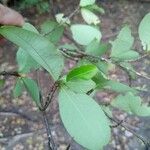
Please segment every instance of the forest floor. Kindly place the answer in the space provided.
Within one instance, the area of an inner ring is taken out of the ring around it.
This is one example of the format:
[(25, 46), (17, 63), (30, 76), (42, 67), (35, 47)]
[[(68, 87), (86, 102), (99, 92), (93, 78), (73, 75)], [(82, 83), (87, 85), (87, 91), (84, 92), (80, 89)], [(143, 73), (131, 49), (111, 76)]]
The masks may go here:
[[(7, 79), (4, 86), (0, 91), (0, 150), (47, 150), (47, 138), (46, 133), (41, 114), (26, 92), (18, 99), (13, 98), (12, 90), (15, 83), (15, 78), (12, 77)], [(138, 52), (143, 53), (138, 37), (138, 26), (141, 20), (145, 14), (149, 12), (150, 8), (150, 2), (140, 2), (132, 0), (127, 1), (115, 0), (111, 1), (107, 1), (103, 0), (98, 2), (104, 8), (106, 13), (104, 15), (100, 15), (101, 21), (101, 29), (103, 36), (103, 41), (107, 42), (114, 39), (120, 30), (125, 24), (129, 24), (131, 28), (136, 41), (134, 47)], [(85, 149), (81, 147), (73, 141), (64, 128), (60, 119), (58, 108), (57, 95), (55, 99), (51, 104), (47, 111), (54, 140), (59, 150), (65, 150), (67, 145), (71, 143), (71, 150), (81, 150)], [(104, 149), (109, 150), (144, 150), (144, 147), (140, 140), (139, 140), (131, 133), (125, 130), (121, 127), (112, 129), (112, 139), (109, 145)], [(130, 116), (126, 114), (119, 111), (114, 111), (113, 114), (115, 117), (121, 120), (126, 118), (126, 121), (131, 127), (134, 130), (145, 138), (150, 140), (150, 118), (146, 117), (145, 118)], [(16, 47), (8, 41), (4, 41), (3, 43), (0, 43), (0, 71), (16, 70), (17, 66), (15, 61)], [(32, 23), (38, 27), (43, 22), (49, 18), (49, 14), (35, 15), (33, 10), (26, 11), (21, 12), (27, 20)], [(150, 75), (150, 67), (149, 56), (144, 59), (133, 63), (136, 70), (141, 73)], [(46, 95), (50, 89), (52, 82), (46, 73), (40, 71), (38, 75), (40, 80), (41, 86), (43, 90), (44, 95)], [(73, 10), (77, 4), (77, 1), (69, 1), (61, 2), (60, 3), (62, 10), (66, 15), (73, 11)], [(111, 78), (118, 80), (118, 79), (122, 82), (128, 83), (128, 79), (124, 73), (118, 69), (114, 69), (111, 73)], [(132, 86), (145, 87), (150, 91), (150, 84), (147, 80), (140, 77), (137, 77), (136, 81), (132, 81)], [(150, 104), (150, 92), (141, 92), (140, 94), (144, 101)], [(107, 101), (112, 97), (112, 94), (108, 94), (104, 92), (102, 92), (99, 97)], [(71, 68), (73, 66), (73, 62), (69, 62), (69, 65), (67, 62), (67, 67)], [(74, 17), (73, 19), (79, 22), (83, 21), (78, 17)], [(63, 41), (67, 40), (64, 37)]]

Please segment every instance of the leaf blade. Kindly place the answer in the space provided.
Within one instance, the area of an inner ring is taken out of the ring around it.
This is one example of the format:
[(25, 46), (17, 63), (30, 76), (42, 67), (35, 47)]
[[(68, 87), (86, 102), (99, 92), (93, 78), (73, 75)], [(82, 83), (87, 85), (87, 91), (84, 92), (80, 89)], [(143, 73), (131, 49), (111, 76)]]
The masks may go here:
[(85, 65), (78, 67), (73, 69), (73, 70), (68, 73), (66, 80), (68, 81), (78, 79), (83, 79), (87, 80), (92, 78), (97, 72), (98, 70), (96, 66), (94, 65)]
[(150, 13), (149, 13), (145, 15), (141, 22), (139, 26), (138, 33), (139, 31), (139, 37), (142, 43), (144, 51), (145, 50), (146, 50), (150, 51)]
[[(25, 50), (32, 56), (34, 60), (47, 70), (52, 76), (55, 79), (53, 80), (57, 80), (63, 67), (63, 59), (59, 52), (58, 52), (53, 44), (45, 38), (40, 35), (37, 34), (30, 31), (25, 30), (18, 27), (8, 26), (4, 26), (0, 28), (0, 34), (1, 34), (12, 42), (21, 47)], [(56, 66), (57, 64), (57, 68)], [(57, 63), (58, 62), (60, 63)]]
[(91, 26), (82, 24), (75, 24), (77, 25), (73, 25), (72, 24), (71, 29), (73, 36), (74, 40), (78, 43), (82, 45), (87, 45), (95, 39), (98, 39), (96, 40), (100, 41), (101, 37), (102, 36), (100, 31), (97, 29)]
[(110, 130), (108, 121), (104, 113), (100, 107), (88, 96), (84, 94), (76, 94), (73, 92), (63, 87), (60, 92), (59, 97), (59, 106), (61, 118), (67, 130), (74, 139), (76, 141), (80, 144), (88, 149), (92, 149), (97, 150), (104, 148), (102, 147), (107, 144), (110, 138)]

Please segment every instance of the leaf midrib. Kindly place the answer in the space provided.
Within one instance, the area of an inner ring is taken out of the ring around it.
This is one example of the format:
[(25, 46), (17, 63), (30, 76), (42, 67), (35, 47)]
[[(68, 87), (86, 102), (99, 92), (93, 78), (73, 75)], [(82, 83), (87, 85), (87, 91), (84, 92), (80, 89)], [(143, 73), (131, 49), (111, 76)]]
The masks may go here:
[[(12, 33), (14, 36), (19, 38), (24, 41), (24, 42), (32, 47), (32, 48), (37, 54), (46, 65), (48, 67), (49, 71), (48, 72), (50, 71), (51, 74), (54, 79), (55, 79), (55, 78), (54, 74), (52, 70), (48, 64), (42, 57), (38, 52), (33, 46), (32, 44), (31, 44), (27, 41), (18, 35), (18, 33), (14, 34), (15, 33)], [(30, 52), (27, 50), (26, 50), (29, 54), (34, 60), (38, 63), (34, 58), (34, 57), (31, 56), (33, 55), (30, 55)], [(42, 66), (47, 70), (43, 65)], [(32, 32), (30, 31), (29, 31), (27, 32)], [(32, 34), (37, 34), (35, 33), (34, 33)], [(20, 45), (16, 44), (17, 45), (19, 46)], [(22, 48), (23, 50), (25, 49), (23, 48)], [(24, 30), (25, 30), (25, 29), (24, 28)]]

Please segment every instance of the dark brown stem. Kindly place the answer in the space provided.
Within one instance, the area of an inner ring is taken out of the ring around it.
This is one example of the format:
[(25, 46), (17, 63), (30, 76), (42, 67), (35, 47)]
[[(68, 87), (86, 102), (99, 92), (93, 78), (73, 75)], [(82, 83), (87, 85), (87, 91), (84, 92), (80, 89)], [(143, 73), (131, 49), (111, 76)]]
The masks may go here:
[(18, 72), (14, 71), (10, 72), (2, 71), (4, 72), (0, 72), (0, 76), (10, 76), (21, 77), (21, 76)]
[(55, 82), (52, 87), (50, 92), (47, 97), (47, 99), (44, 105), (42, 105), (44, 106), (40, 108), (40, 111), (45, 111), (51, 102), (54, 97), (55, 92), (56, 92), (58, 87), (58, 83), (56, 82)]
[[(51, 130), (48, 119), (46, 112), (46, 108), (45, 110), (43, 109), (44, 107), (43, 97), (42, 96), (41, 91), (39, 91), (40, 97), (40, 105), (38, 105), (38, 107), (42, 114), (44, 122), (46, 129), (46, 131), (48, 139), (48, 149), (51, 150), (57, 150), (54, 142), (53, 137), (51, 133), (52, 133)], [(38, 71), (37, 73), (37, 80), (38, 86), (40, 84), (38, 75)]]
[(42, 115), (43, 115), (44, 122), (46, 129), (47, 133), (46, 131), (48, 139), (48, 146), (49, 150), (56, 150), (55, 144), (53, 138), (52, 133), (51, 135), (51, 130), (49, 126), (47, 115), (45, 111), (42, 111)]

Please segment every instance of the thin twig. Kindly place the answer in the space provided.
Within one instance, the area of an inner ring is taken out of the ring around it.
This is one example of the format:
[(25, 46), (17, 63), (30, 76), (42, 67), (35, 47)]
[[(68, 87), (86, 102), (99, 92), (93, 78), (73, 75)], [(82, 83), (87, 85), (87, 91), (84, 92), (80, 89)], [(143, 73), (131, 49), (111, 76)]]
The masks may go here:
[(113, 118), (107, 113), (103, 110), (106, 116), (112, 121), (118, 124), (125, 129), (131, 133), (143, 142), (146, 148), (150, 146), (149, 140), (148, 142), (146, 139), (145, 139), (140, 135), (135, 132), (125, 125), (124, 122), (120, 123), (120, 121)]
[(14, 71), (9, 72), (3, 71), (4, 72), (0, 72), (0, 76), (10, 76), (21, 77), (21, 76), (18, 72)]
[(139, 61), (149, 56), (150, 56), (150, 53), (147, 53), (143, 55), (135, 60), (128, 61), (128, 62), (132, 62)]
[[(51, 129), (49, 125), (48, 118), (46, 113), (46, 109), (42, 109), (44, 108), (44, 104), (41, 92), (41, 90), (39, 94), (40, 94), (40, 106), (38, 106), (38, 107), (42, 114), (44, 122), (46, 129), (46, 131), (48, 139), (48, 149), (51, 150), (56, 150), (56, 147), (51, 133)], [(39, 78), (37, 75), (37, 82), (39, 86), (40, 81), (39, 83)]]
[(66, 22), (72, 18), (79, 10), (80, 7), (79, 6), (67, 17), (66, 17), (65, 21), (59, 24), (53, 29), (50, 31), (44, 34), (44, 36), (46, 36), (56, 30), (61, 26), (65, 24), (65, 22)]
[(66, 150), (70, 150), (71, 146), (70, 143), (66, 148)]
[(53, 0), (49, 0), (50, 7), (51, 11), (50, 11), (52, 15), (53, 18), (55, 18), (55, 12), (54, 5), (54, 1)]
[(43, 116), (46, 129), (47, 133), (46, 131), (48, 139), (48, 146), (49, 150), (56, 150), (55, 144), (53, 138), (52, 133), (51, 135), (51, 130), (49, 126), (47, 115), (45, 111), (42, 111), (42, 114)]
[[(75, 50), (72, 54), (71, 51), (69, 53), (68, 50), (63, 50), (63, 53), (64, 51), (67, 55), (71, 55), (72, 57), (72, 55), (78, 58), (84, 58), (91, 61), (92, 62), (93, 60), (94, 63), (100, 60), (101, 61), (106, 61), (104, 62), (115, 64), (115, 65), (120, 67), (123, 68), (125, 67), (120, 64), (120, 63), (112, 61), (113, 60), (102, 57), (95, 56), (88, 54), (87, 54), (84, 52), (80, 50), (76, 51)], [(126, 67), (125, 69), (134, 73), (139, 76), (148, 80), (150, 80), (150, 77), (140, 73), (136, 71)], [(59, 50), (62, 51), (62, 49)], [(75, 51), (76, 53), (77, 54), (74, 53)]]
[[(150, 80), (150, 77), (140, 73), (127, 67), (125, 69), (134, 73), (139, 76), (148, 80)], [(118, 66), (122, 68), (124, 68), (124, 66), (122, 66), (122, 65), (118, 63), (119, 64), (115, 64)]]
[(42, 108), (38, 108), (41, 110), (39, 111), (45, 111), (51, 102), (54, 96), (55, 92), (56, 92), (58, 87), (58, 83), (56, 82), (55, 82), (52, 87), (50, 93), (48, 94), (47, 99), (45, 103)]
[(36, 119), (35, 119), (28, 114), (22, 113), (24, 112), (19, 111), (19, 108), (17, 111), (16, 108), (12, 108), (14, 109), (6, 110), (2, 109), (0, 112), (0, 117), (1, 115), (4, 116), (11, 116), (9, 117), (16, 116), (17, 117), (18, 116), (22, 118), (23, 119), (33, 122), (37, 122), (40, 120)]
[(119, 122), (114, 125), (109, 126), (112, 128), (116, 128), (120, 126), (124, 121), (125, 120), (120, 120), (122, 121), (117, 121)]

